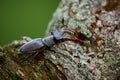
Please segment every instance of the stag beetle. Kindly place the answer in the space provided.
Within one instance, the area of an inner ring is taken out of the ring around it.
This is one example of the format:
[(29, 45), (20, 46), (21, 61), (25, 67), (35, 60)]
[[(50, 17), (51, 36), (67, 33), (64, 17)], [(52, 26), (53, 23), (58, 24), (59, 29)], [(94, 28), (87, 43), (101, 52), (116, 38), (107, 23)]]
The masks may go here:
[[(76, 33), (77, 32), (75, 32), (71, 30), (63, 29), (59, 29), (61, 30), (56, 30), (52, 32), (51, 31), (51, 35), (44, 38), (37, 38), (32, 40), (28, 42), (22, 46), (20, 48), (18, 53), (20, 54), (29, 53), (36, 53), (40, 54), (37, 52), (41, 52), (47, 49), (49, 49), (54, 45), (58, 43), (60, 43), (66, 41), (72, 41), (76, 43), (80, 43), (80, 45), (83, 45), (83, 43), (79, 37)], [(62, 36), (64, 35), (64, 33), (72, 34), (74, 37), (75, 38), (70, 38)]]
[[(25, 44), (21, 47), (20, 46), (19, 53), (19, 54), (28, 53), (38, 52), (42, 52), (44, 50), (48, 48), (50, 48), (54, 45), (58, 43), (60, 43), (66, 41), (71, 41), (80, 43), (80, 45), (83, 45), (83, 43), (76, 33), (73, 31), (69, 30), (65, 30), (61, 29), (63, 30), (56, 30), (50, 33), (53, 35), (43, 38), (44, 39), (40, 38), (37, 38), (30, 41)], [(67, 38), (63, 37), (63, 35), (64, 33), (68, 33), (73, 35), (76, 37), (74, 38)]]

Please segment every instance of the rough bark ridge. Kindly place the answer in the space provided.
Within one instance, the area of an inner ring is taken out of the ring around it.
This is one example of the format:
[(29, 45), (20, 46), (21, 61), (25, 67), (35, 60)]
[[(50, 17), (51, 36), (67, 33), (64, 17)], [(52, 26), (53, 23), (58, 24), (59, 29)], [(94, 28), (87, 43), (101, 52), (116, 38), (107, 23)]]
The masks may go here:
[[(120, 78), (120, 5), (120, 1), (118, 0), (66, 0), (62, 0), (53, 16), (53, 17), (50, 23), (47, 31), (47, 35), (50, 35), (50, 32), (57, 29), (68, 29), (76, 31), (84, 42), (86, 44), (83, 46), (79, 45), (79, 43), (67, 42), (62, 43), (54, 46), (52, 49), (55, 50), (55, 53), (50, 51), (46, 51), (39, 57), (40, 61), (36, 64), (34, 64), (32, 60), (28, 59), (24, 65), (20, 63), (21, 60), (24, 56), (17, 55), (17, 50), (18, 52), (19, 47), (31, 39), (27, 37), (23, 37), (23, 39), (18, 41), (15, 41), (10, 44), (0, 48), (0, 80), (119, 80)], [(67, 34), (64, 36), (74, 37), (69, 35), (68, 35)], [(81, 35), (81, 34), (81, 33), (85, 35)]]

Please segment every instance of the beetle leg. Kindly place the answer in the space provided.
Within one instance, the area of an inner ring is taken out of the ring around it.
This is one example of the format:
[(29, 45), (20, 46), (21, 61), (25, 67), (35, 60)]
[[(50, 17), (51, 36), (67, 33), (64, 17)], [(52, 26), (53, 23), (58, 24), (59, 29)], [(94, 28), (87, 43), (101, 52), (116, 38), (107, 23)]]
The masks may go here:
[(32, 53), (26, 56), (25, 57), (22, 61), (20, 61), (21, 64), (25, 64), (24, 63), (28, 58), (33, 57), (31, 56), (35, 53)]
[(54, 53), (56, 53), (56, 51), (49, 48), (48, 50)]
[(39, 52), (36, 52), (33, 56), (34, 59), (38, 54), (39, 56)]
[(40, 53), (41, 52), (39, 52), (35, 54), (33, 58), (34, 63), (37, 64), (40, 60), (44, 60), (45, 59), (45, 55)]

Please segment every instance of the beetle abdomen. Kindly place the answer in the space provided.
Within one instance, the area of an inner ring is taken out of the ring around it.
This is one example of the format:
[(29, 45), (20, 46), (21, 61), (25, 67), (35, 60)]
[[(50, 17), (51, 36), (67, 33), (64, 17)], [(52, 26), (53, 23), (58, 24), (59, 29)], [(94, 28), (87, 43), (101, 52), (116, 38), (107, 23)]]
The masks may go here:
[(23, 53), (28, 53), (33, 51), (38, 50), (43, 47), (44, 47), (44, 45), (41, 38), (36, 38), (38, 39), (34, 39), (28, 42), (22, 46), (19, 50), (20, 54)]

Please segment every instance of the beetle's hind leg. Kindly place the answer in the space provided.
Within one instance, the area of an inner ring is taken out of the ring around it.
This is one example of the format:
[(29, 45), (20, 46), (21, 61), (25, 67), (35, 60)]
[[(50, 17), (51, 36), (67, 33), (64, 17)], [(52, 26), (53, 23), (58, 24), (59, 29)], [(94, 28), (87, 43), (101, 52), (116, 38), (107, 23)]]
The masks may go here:
[(44, 52), (36, 52), (38, 53), (34, 54), (33, 58), (32, 58), (35, 64), (37, 64), (40, 60), (44, 60), (45, 58)]
[(30, 58), (34, 55), (34, 53), (31, 53), (31, 54), (23, 56), (25, 57), (20, 61), (20, 65), (21, 63), (22, 65)]

